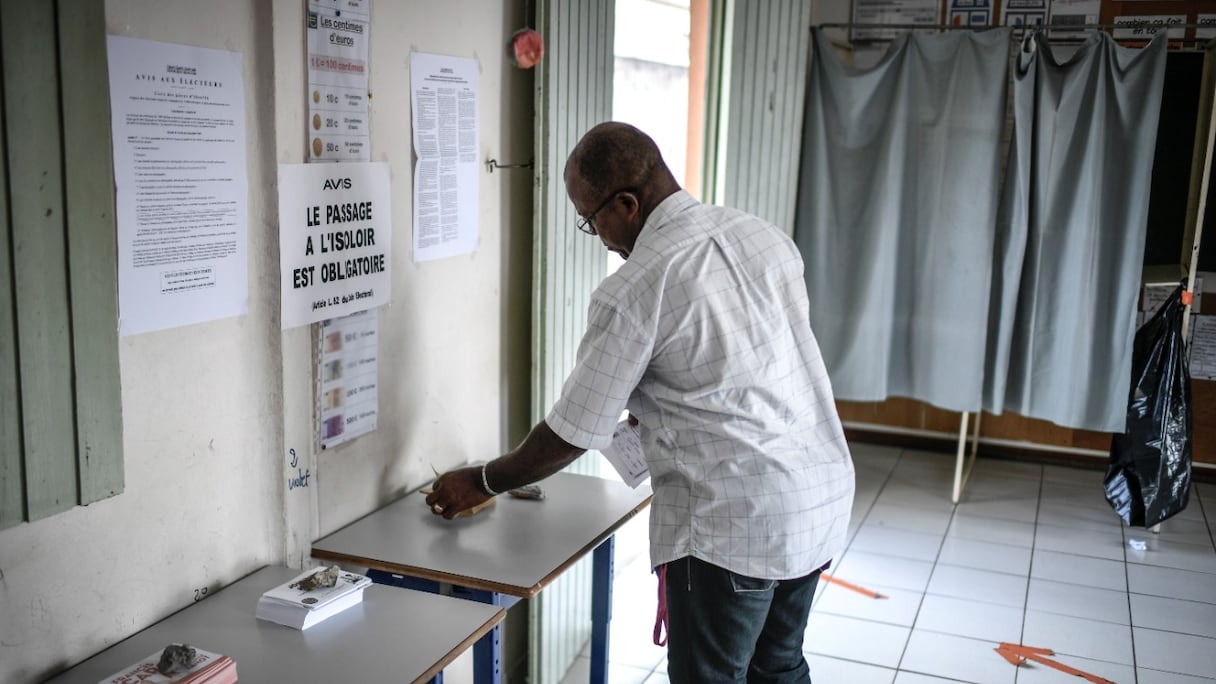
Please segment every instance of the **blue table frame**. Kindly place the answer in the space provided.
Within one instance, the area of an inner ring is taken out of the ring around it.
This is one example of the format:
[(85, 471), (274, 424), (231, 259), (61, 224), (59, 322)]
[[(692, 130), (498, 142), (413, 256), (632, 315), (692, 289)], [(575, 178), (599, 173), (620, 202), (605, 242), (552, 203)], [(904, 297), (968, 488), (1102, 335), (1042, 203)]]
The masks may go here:
[[(609, 537), (593, 551), (593, 575), (591, 665), (591, 682), (602, 683), (607, 682), (607, 661), (609, 649), (609, 626), (611, 618), (612, 582), (614, 567), (615, 537)], [(521, 598), (497, 592), (443, 584), (435, 581), (372, 569), (367, 574), (377, 583), (456, 597), (510, 609)], [(501, 679), (500, 649), (501, 645), (501, 625), (496, 625), (474, 645), (474, 674), (476, 682), (500, 684)], [(443, 674), (439, 672), (431, 681), (435, 684), (443, 684)]]
[[(615, 480), (560, 472), (540, 483), (547, 495), (544, 501), (522, 500), (500, 495), (494, 504), (473, 517), (447, 521), (430, 513), (420, 492), (414, 492), (313, 543), (312, 558), (369, 569), (367, 574), (379, 583), (445, 594), (509, 608), (521, 598), (532, 598), (588, 552), (593, 554), (591, 682), (606, 684), (611, 606), (615, 531), (649, 503), (652, 494), (646, 485), (634, 490)], [(497, 626), (473, 647), (476, 684), (500, 684), (500, 630)]]

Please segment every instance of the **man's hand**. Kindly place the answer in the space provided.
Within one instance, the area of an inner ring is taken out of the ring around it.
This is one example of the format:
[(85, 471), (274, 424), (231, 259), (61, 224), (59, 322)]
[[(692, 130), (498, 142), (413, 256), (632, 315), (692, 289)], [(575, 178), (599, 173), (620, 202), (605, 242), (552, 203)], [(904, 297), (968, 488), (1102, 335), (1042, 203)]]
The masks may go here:
[[(557, 472), (586, 451), (563, 440), (542, 419), (529, 433), (521, 444), (509, 453), (490, 462), (487, 487), (493, 491), (502, 492), (541, 480)], [(483, 487), (482, 466), (478, 465), (458, 469), (439, 475), (425, 501), (435, 515), (440, 515), (449, 520), (493, 498)]]
[(481, 485), (481, 465), (457, 469), (443, 474), (437, 478), (432, 487), (432, 492), (426, 496), (425, 501), (434, 515), (439, 515), (448, 520), (452, 520), (459, 514), (485, 502), (492, 497), (484, 492)]

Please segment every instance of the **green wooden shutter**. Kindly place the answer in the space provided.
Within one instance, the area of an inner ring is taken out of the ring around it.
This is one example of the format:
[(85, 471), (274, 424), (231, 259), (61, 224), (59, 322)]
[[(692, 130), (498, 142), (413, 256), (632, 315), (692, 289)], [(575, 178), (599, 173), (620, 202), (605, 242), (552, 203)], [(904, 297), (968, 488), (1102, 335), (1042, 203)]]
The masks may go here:
[(763, 2), (734, 1), (715, 3), (711, 16), (710, 94), (707, 148), (707, 185), (711, 190), (712, 201), (753, 213), (792, 233), (809, 53), (811, 4), (803, 0), (774, 0)]
[[(22, 452), (20, 402), (18, 395), (16, 346), (17, 342), (14, 279), (12, 267), (12, 227), (9, 218), (9, 192), (7, 164), (0, 163), (0, 269), (0, 529), (24, 520), (25, 505), (24, 496), (24, 474)], [(0, 160), (7, 159), (6, 136), (0, 119)], [(5, 88), (3, 75), (0, 75), (0, 112), (3, 112)], [(0, 24), (0, 40), (3, 39), (3, 24)]]
[[(577, 216), (566, 195), (563, 174), (566, 157), (580, 137), (593, 125), (611, 119), (615, 2), (600, 0), (539, 0), (537, 7), (537, 24), (546, 41), (546, 55), (537, 68), (537, 192), (535, 202), (532, 422), (541, 420), (560, 393), (564, 379), (573, 367), (578, 343), (586, 327), (586, 316), (591, 293), (607, 273), (607, 255), (599, 241), (575, 229)], [(591, 567), (589, 556), (566, 572), (531, 602), (529, 637), (529, 681), (539, 684), (559, 682), (590, 637)], [(599, 454), (587, 454), (567, 470), (597, 475)]]
[(121, 420), (117, 336), (117, 278), (108, 95), (103, 4), (84, 0), (33, 3), (4, 0), (0, 1), (0, 58), (3, 62), (3, 80), (4, 242), (0, 272), (0, 387), (3, 391), (0, 407), (0, 447), (0, 527), (37, 519), (120, 492), (122, 487)]
[(64, 162), (65, 194), (69, 249), (68, 258), (75, 375), (76, 455), (80, 486), (80, 503), (86, 504), (118, 494), (123, 490), (122, 423), (118, 338), (117, 255), (112, 156), (104, 4), (92, 0), (58, 0), (61, 63), (70, 66), (59, 74), (64, 104), (63, 129), (66, 154)]
[(73, 406), (71, 402), (72, 365), (67, 274), (62, 168), (63, 148), (58, 125), (60, 110), (54, 4), (4, 1), (0, 18), (5, 70), (6, 126), (17, 323), (18, 361), (28, 515), (34, 520), (69, 508), (77, 504)]

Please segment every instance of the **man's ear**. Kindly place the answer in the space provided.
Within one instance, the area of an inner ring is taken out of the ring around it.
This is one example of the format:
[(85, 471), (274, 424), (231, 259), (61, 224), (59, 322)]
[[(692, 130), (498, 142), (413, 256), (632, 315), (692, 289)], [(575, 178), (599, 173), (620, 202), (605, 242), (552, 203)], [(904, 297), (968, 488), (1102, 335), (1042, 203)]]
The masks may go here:
[(618, 200), (622, 203), (627, 213), (627, 215), (631, 217), (640, 210), (640, 201), (636, 194), (632, 192), (621, 192), (618, 196)]

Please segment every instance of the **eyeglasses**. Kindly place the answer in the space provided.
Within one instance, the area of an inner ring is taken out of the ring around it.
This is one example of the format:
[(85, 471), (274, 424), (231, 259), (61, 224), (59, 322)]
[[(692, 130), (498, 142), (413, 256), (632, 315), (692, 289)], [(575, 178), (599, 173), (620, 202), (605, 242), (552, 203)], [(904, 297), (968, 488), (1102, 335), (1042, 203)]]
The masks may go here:
[(595, 216), (620, 194), (628, 192), (637, 195), (637, 190), (632, 187), (625, 187), (612, 192), (607, 197), (598, 207), (585, 217), (580, 218), (576, 226), (580, 231), (593, 236), (597, 234), (594, 224), (594, 220)]

